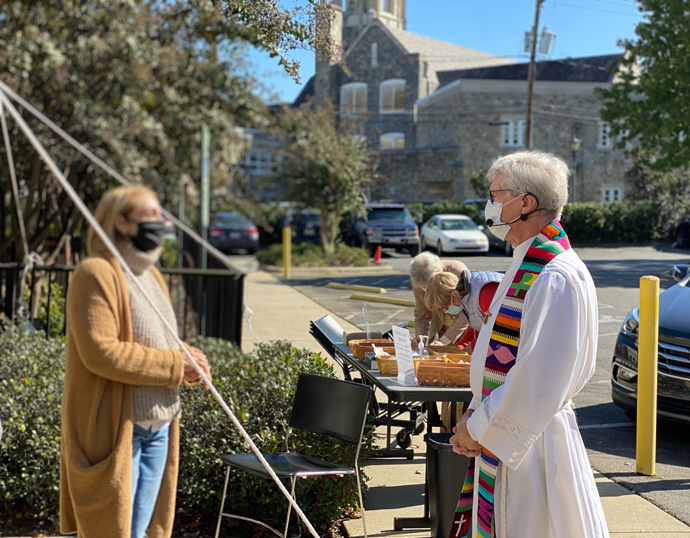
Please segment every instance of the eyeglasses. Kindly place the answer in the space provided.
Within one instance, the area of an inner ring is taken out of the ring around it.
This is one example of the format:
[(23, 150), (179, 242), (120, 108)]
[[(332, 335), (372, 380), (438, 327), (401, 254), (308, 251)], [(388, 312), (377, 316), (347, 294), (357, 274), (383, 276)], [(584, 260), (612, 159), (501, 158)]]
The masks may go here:
[(495, 202), (494, 197), (494, 193), (501, 192), (509, 192), (512, 190), (510, 189), (497, 189), (493, 190), (489, 190), (489, 197), (491, 202), (493, 203)]

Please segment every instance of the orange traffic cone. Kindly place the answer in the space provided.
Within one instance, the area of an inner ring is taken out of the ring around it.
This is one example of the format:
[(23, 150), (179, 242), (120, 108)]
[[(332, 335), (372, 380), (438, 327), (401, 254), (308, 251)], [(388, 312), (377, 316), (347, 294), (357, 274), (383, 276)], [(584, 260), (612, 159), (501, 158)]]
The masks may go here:
[(379, 244), (376, 248), (373, 260), (375, 264), (380, 264), (381, 256), (381, 247)]

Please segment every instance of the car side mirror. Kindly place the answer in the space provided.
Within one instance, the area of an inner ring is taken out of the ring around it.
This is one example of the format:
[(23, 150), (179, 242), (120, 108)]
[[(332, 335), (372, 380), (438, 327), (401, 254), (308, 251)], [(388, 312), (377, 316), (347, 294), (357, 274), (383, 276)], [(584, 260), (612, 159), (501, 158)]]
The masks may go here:
[(690, 265), (686, 264), (678, 264), (674, 265), (672, 273), (673, 279), (676, 281), (680, 281), (684, 279), (690, 272)]
[(480, 231), (484, 231), (485, 227), (485, 226), (480, 224), (480, 225), (477, 226)]

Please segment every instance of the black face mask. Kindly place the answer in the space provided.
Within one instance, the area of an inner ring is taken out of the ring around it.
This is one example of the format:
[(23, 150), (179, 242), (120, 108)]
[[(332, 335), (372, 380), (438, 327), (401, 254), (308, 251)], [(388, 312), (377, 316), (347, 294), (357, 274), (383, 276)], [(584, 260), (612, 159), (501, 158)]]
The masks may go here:
[(141, 222), (137, 223), (138, 227), (137, 234), (131, 238), (134, 245), (137, 249), (144, 252), (148, 252), (162, 245), (165, 232), (165, 226), (164, 222), (149, 221), (151, 222)]

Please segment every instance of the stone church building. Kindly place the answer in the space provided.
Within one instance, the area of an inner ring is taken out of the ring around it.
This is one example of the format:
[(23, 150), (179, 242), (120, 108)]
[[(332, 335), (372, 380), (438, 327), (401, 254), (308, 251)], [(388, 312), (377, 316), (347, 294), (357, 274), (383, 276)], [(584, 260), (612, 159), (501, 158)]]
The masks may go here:
[[(459, 201), (477, 196), (469, 186), (470, 175), (486, 171), (495, 157), (524, 148), (528, 64), (447, 43), (406, 31), (405, 0), (331, 0), (332, 19), (330, 33), (339, 53), (330, 58), (317, 56), (315, 73), (292, 105), (298, 106), (311, 100), (330, 100), (338, 111), (339, 127), (362, 139), (373, 150), (379, 152), (380, 170), (384, 178), (372, 191), (371, 198), (410, 202), (430, 202), (454, 199)], [(614, 131), (599, 118), (600, 102), (595, 89), (608, 87), (613, 81), (618, 64), (619, 54), (538, 62), (534, 87), (531, 147), (560, 155), (575, 171), (571, 189), (571, 201), (606, 201), (622, 199), (625, 194), (623, 175), (632, 164), (614, 146)]]

